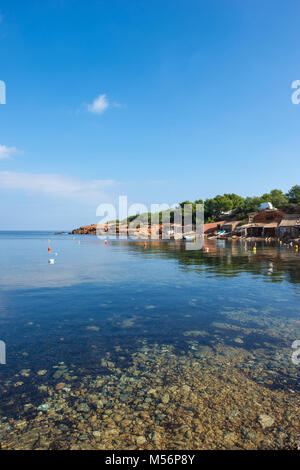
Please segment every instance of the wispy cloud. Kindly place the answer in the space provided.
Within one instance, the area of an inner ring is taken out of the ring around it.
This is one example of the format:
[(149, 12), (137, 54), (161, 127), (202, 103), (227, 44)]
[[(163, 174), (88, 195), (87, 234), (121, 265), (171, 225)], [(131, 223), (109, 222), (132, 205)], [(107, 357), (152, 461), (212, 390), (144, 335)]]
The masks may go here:
[(93, 103), (88, 105), (88, 111), (95, 114), (101, 114), (108, 109), (109, 105), (109, 103), (106, 95), (104, 94), (100, 94), (93, 102)]
[(118, 183), (112, 180), (83, 180), (56, 174), (41, 174), (21, 173), (6, 171), (0, 172), (0, 189), (13, 190), (24, 190), (30, 192), (37, 192), (52, 195), (94, 201), (99, 201), (107, 198), (106, 190), (117, 185)]
[(122, 106), (119, 103), (114, 101), (112, 102), (109, 100), (106, 94), (100, 94), (100, 95), (96, 97), (92, 103), (87, 105), (87, 108), (90, 113), (96, 114), (100, 114), (104, 113), (107, 109), (112, 107), (115, 108), (119, 108)]
[(0, 144), (0, 159), (10, 158), (14, 155), (22, 153), (17, 148), (13, 147), (9, 147)]

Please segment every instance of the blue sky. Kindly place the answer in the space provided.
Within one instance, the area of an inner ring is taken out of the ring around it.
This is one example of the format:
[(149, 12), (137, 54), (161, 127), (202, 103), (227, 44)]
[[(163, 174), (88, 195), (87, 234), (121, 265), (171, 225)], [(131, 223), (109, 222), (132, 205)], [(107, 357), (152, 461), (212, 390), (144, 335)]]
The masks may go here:
[(5, 81), (7, 90), (6, 103), (0, 107), (0, 229), (68, 229), (97, 221), (96, 206), (103, 202), (115, 202), (119, 194), (127, 194), (130, 202), (172, 204), (181, 200), (203, 198), (226, 192), (234, 192), (244, 195), (260, 194), (277, 187), (287, 190), (294, 184), (300, 183), (300, 107), (291, 103), (292, 82), (300, 78), (299, 18), (300, 8), (298, 1), (252, 0), (142, 0), (78, 1), (64, 0), (25, 1), (3, 0), (0, 7), (0, 80)]

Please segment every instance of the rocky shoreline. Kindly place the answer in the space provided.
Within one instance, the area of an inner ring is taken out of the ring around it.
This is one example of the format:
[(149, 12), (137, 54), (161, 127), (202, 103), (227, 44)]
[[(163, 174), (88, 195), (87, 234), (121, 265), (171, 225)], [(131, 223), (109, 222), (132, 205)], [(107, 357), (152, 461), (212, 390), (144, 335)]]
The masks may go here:
[[(97, 224), (93, 224), (91, 225), (79, 227), (78, 229), (75, 229), (68, 233), (73, 235), (75, 234), (79, 234), (88, 235), (86, 234), (96, 235)], [(104, 230), (105, 227), (106, 228), (106, 224), (102, 226)]]
[[(104, 235), (130, 236), (131, 235), (138, 236), (142, 238), (153, 239), (161, 238), (163, 231), (163, 224), (141, 224), (138, 226), (133, 228), (126, 224), (120, 224), (108, 223), (106, 224), (98, 224), (100, 225), (93, 224), (86, 226), (82, 226), (70, 232), (71, 235), (97, 235), (99, 232)], [(178, 229), (178, 235), (175, 234), (171, 237), (177, 239), (182, 239), (181, 227), (177, 226), (171, 225), (170, 230), (171, 231)], [(195, 232), (189, 232), (185, 235), (193, 235)]]
[[(134, 233), (130, 233), (130, 227), (126, 224), (114, 224), (109, 223), (100, 225), (94, 224), (79, 227), (68, 233), (72, 235), (96, 235), (100, 232), (101, 235), (127, 236), (133, 235), (145, 239), (161, 239), (163, 231), (162, 224), (149, 225), (145, 224), (134, 229)], [(262, 241), (271, 242), (282, 242), (285, 244), (292, 244), (299, 249), (300, 245), (300, 238), (288, 237), (286, 236), (281, 238), (277, 237), (268, 237), (252, 236), (250, 237), (238, 235), (234, 233), (226, 233), (218, 235), (216, 233), (204, 234), (204, 237), (209, 239), (236, 240), (258, 242)], [(171, 225), (171, 231), (176, 232), (168, 237), (171, 239), (176, 239), (178, 240), (183, 239), (182, 233), (179, 229), (179, 226), (174, 229), (174, 225)], [(195, 232), (189, 232), (185, 234), (191, 237), (195, 236)]]

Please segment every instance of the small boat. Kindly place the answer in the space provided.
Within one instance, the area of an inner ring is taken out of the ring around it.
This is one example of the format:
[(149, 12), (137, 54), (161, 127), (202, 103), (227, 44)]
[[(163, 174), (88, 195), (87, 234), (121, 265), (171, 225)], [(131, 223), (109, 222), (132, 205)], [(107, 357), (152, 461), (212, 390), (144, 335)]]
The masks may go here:
[(183, 235), (182, 238), (183, 241), (193, 241), (195, 237), (194, 235)]

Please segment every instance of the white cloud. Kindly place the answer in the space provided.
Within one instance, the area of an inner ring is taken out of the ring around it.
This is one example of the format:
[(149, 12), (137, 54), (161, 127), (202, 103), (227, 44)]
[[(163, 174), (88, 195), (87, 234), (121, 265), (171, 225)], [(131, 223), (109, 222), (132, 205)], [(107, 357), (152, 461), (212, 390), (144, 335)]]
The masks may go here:
[(31, 192), (38, 192), (50, 195), (60, 196), (85, 200), (101, 202), (100, 200), (107, 198), (106, 189), (118, 185), (114, 180), (82, 180), (57, 174), (41, 174), (19, 173), (7, 171), (2, 171), (0, 174), (0, 189), (13, 190), (23, 190)]
[(88, 111), (95, 114), (102, 114), (109, 106), (110, 105), (108, 100), (105, 94), (101, 94), (94, 100), (92, 104), (88, 104)]
[(17, 154), (21, 152), (16, 148), (14, 147), (9, 147), (0, 144), (0, 159), (11, 158), (12, 156)]

